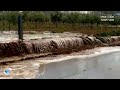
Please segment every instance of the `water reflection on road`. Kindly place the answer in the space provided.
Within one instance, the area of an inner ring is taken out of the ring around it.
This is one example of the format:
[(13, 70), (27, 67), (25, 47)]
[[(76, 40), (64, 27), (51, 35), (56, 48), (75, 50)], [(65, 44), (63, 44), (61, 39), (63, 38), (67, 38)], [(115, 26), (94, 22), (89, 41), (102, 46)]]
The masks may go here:
[(58, 62), (51, 63), (47, 65), (46, 66), (45, 73), (37, 78), (52, 79), (59, 79), (57, 78), (62, 79), (101, 79), (99, 78), (104, 79), (115, 79), (120, 78), (120, 52), (113, 52), (115, 53), (111, 53), (100, 56), (89, 58), (90, 59), (81, 60), (78, 58), (73, 58), (69, 60)]
[(72, 78), (70, 79), (74, 78), (73, 79), (77, 78), (92, 79), (120, 79), (120, 52), (117, 52), (108, 54), (100, 56), (99, 56), (85, 60), (86, 62), (86, 70), (82, 72), (76, 74), (68, 77), (63, 77), (66, 78)]

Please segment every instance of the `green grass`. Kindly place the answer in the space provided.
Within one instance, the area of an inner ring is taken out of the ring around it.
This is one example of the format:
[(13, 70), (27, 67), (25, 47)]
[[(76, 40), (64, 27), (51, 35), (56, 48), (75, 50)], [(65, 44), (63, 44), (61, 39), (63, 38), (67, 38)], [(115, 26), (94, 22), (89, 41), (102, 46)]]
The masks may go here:
[(120, 36), (120, 31), (116, 30), (116, 31), (104, 32), (103, 32), (99, 34), (96, 35), (100, 36), (104, 36), (102, 37), (106, 36), (104, 37), (109, 36)]
[[(57, 27), (56, 29), (56, 27), (53, 23), (49, 23), (41, 24), (38, 23), (37, 27), (36, 29), (36, 24), (35, 22), (31, 23), (29, 22), (27, 22), (23, 24), (23, 30), (26, 31), (50, 31), (56, 33), (56, 32), (60, 33), (65, 32), (74, 32), (86, 34), (90, 35), (92, 34), (102, 36), (109, 36), (113, 35), (111, 36), (118, 35), (116, 36), (120, 35), (120, 28), (111, 27), (113, 28), (105, 27), (98, 27), (94, 26), (91, 30), (91, 27), (90, 26), (84, 27), (82, 25), (78, 24), (78, 23), (73, 26), (75, 27), (72, 27), (72, 24), (68, 24), (67, 22), (67, 24), (59, 23)], [(0, 21), (0, 30), (7, 30), (9, 31), (9, 26), (7, 22), (5, 22), (4, 26), (2, 21), (1, 23)], [(12, 25), (11, 23), (11, 28), (10, 30), (17, 30), (17, 26), (19, 25), (15, 24), (17, 25)]]

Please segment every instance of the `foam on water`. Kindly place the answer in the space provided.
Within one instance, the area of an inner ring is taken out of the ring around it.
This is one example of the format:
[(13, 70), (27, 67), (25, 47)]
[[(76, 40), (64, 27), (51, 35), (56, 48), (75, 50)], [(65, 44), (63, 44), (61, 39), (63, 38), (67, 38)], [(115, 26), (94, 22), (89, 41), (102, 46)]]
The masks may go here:
[[(97, 48), (89, 50), (87, 50), (84, 52), (84, 56), (82, 53), (82, 55), (78, 53), (79, 54), (75, 54), (63, 55), (59, 56), (59, 55), (53, 58), (48, 57), (39, 59), (32, 60), (19, 62), (10, 64), (9, 65), (1, 66), (0, 67), (0, 68), (4, 69), (2, 68), (10, 68), (12, 69), (11, 74), (7, 76), (3, 73), (0, 73), (0, 78), (14, 78), (25, 79), (23, 78), (28, 79), (38, 77), (43, 74), (44, 74), (43, 71), (44, 73), (45, 66), (41, 66), (41, 64), (44, 65), (49, 64), (47, 63), (59, 62), (67, 60), (68, 61), (72, 59), (79, 60), (77, 59), (82, 60), (89, 58), (90, 58), (104, 54), (112, 52), (120, 51), (120, 47), (103, 47), (101, 48)], [(88, 53), (89, 51), (89, 54), (86, 55), (86, 53)], [(93, 52), (95, 53), (92, 53)]]

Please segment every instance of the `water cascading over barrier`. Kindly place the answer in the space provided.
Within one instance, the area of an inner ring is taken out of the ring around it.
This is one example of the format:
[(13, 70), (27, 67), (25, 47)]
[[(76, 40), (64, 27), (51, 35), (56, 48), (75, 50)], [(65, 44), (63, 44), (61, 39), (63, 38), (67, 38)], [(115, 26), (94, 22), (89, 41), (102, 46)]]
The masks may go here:
[(119, 36), (107, 37), (98, 37), (82, 36), (84, 37), (80, 37), (64, 38), (48, 39), (40, 40), (42, 39), (38, 40), (32, 40), (26, 41), (20, 42), (22, 41), (17, 41), (6, 43), (0, 43), (0, 57), (18, 56), (20, 55), (27, 54), (44, 53), (52, 52), (50, 53), (54, 54), (59, 54), (70, 53), (75, 51), (79, 51), (87, 49), (93, 48), (97, 46), (101, 46), (108, 45), (108, 46), (112, 45), (116, 46), (114, 45), (120, 45), (120, 44), (116, 43), (120, 41), (120, 37)]

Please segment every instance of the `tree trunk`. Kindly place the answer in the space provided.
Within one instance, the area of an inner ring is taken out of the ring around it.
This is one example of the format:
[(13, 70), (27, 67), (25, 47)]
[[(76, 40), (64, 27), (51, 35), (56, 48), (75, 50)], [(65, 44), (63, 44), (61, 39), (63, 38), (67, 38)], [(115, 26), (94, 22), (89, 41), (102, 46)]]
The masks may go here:
[(4, 22), (3, 20), (3, 24), (4, 26)]
[(99, 24), (97, 22), (97, 28)]
[(81, 27), (81, 23), (79, 23), (80, 28)]
[(74, 23), (72, 23), (72, 28), (74, 28)]
[(86, 23), (84, 23), (84, 27), (86, 27)]
[(49, 23), (49, 32), (50, 30), (50, 21)]
[(10, 22), (9, 24), (9, 31), (10, 29)]
[(36, 22), (36, 30), (37, 28), (37, 20)]
[(93, 23), (91, 23), (91, 30), (93, 27)]
[(57, 22), (55, 24), (57, 29)]
[(40, 30), (40, 22), (39, 20), (38, 27)]
[(84, 28), (84, 23), (82, 23), (82, 24)]

